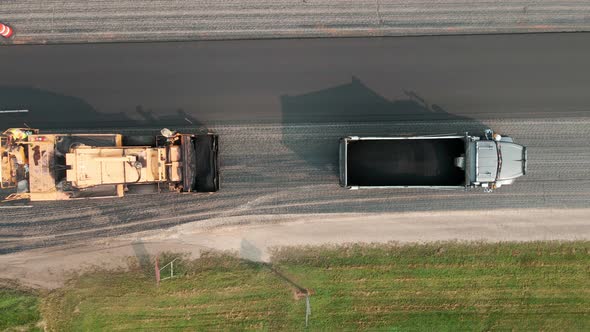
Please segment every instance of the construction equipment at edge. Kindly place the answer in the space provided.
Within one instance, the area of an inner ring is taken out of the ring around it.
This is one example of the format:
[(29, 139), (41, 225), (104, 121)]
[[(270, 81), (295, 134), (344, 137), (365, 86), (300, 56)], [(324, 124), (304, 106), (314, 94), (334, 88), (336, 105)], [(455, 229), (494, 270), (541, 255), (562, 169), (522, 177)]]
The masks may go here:
[(200, 192), (216, 192), (219, 188), (218, 151), (218, 136), (210, 133), (204, 134), (177, 133), (167, 129), (161, 130), (161, 135), (153, 136), (127, 136), (120, 134), (41, 134), (38, 129), (22, 128), (11, 128), (0, 134), (0, 161), (1, 189), (16, 189), (5, 200), (29, 199), (31, 201), (46, 201), (91, 198), (121, 197), (127, 194), (141, 194), (161, 192), (195, 193)]

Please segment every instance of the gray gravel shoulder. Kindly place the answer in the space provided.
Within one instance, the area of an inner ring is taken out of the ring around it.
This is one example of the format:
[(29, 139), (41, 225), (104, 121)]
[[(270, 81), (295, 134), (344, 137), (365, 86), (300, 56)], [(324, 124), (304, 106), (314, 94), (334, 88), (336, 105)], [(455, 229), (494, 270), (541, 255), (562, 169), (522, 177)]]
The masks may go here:
[(450, 34), (553, 32), (590, 31), (590, 2), (577, 0), (564, 2), (553, 0), (528, 1), (444, 0), (431, 1), (333, 0), (312, 0), (290, 1), (285, 0), (219, 1), (192, 0), (188, 1), (116, 0), (87, 1), (83, 0), (62, 1), (27, 0), (23, 1), (3, 1), (0, 7), (0, 20), (13, 26), (16, 34), (12, 40), (0, 40), (0, 44), (62, 43), (135, 41), (193, 40), (320, 37), (429, 35)]
[[(590, 206), (590, 152), (588, 145), (590, 127), (588, 118), (570, 118), (562, 120), (551, 119), (486, 121), (486, 125), (502, 133), (508, 133), (529, 149), (529, 173), (510, 186), (503, 187), (491, 194), (480, 191), (385, 190), (349, 191), (338, 186), (338, 138), (348, 135), (398, 135), (414, 133), (456, 133), (464, 131), (479, 132), (476, 128), (482, 125), (464, 121), (402, 122), (385, 122), (377, 124), (352, 123), (348, 124), (255, 125), (215, 126), (209, 128), (220, 135), (221, 190), (215, 194), (191, 195), (130, 196), (115, 200), (105, 200), (35, 203), (33, 208), (4, 210), (0, 218), (0, 254), (6, 254), (33, 249), (102, 239), (149, 230), (160, 230), (187, 223), (197, 222), (200, 227), (218, 227), (258, 220), (250, 216), (268, 215), (267, 222), (274, 222), (286, 215), (308, 215), (311, 220), (317, 215), (338, 214), (389, 214), (417, 212), (438, 213), (442, 216), (461, 211), (493, 211), (509, 209), (553, 209), (567, 214), (569, 210), (582, 209)], [(482, 224), (488, 224), (488, 219), (480, 219)], [(588, 230), (580, 229), (579, 235)]]

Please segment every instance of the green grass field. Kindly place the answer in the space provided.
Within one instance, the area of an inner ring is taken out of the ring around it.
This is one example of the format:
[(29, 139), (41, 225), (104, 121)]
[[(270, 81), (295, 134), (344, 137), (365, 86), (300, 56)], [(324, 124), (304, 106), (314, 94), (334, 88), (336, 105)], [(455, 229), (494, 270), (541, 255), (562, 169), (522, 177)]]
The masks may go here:
[(183, 259), (176, 268), (185, 275), (176, 279), (163, 281), (157, 288), (150, 270), (138, 269), (132, 272), (96, 272), (82, 276), (65, 287), (44, 297), (42, 311), (48, 327), (54, 331), (140, 330), (144, 331), (225, 329), (230, 330), (301, 330), (305, 328), (305, 301), (286, 280), (311, 290), (311, 313), (309, 330), (371, 329), (394, 331), (517, 330), (588, 330), (590, 326), (590, 242), (556, 243), (540, 243), (518, 244), (466, 244), (448, 243), (403, 246), (387, 245), (354, 245), (342, 247), (286, 248), (275, 252), (272, 265), (283, 277), (274, 272), (267, 266), (241, 261), (228, 255), (212, 254), (191, 262)]
[(39, 299), (37, 295), (23, 291), (4, 288), (0, 288), (0, 331), (42, 331), (34, 325), (40, 320), (40, 315), (38, 306), (39, 302)]

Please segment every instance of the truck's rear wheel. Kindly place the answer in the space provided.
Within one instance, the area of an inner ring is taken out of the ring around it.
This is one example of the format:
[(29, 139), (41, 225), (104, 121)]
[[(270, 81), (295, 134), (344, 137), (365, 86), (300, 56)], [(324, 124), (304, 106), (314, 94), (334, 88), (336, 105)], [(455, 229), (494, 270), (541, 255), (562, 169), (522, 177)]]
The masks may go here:
[(150, 194), (159, 193), (159, 191), (158, 184), (149, 183), (151, 184), (128, 184), (127, 187), (126, 195), (139, 195)]
[(156, 146), (156, 137), (154, 136), (124, 136), (123, 139), (123, 146)]

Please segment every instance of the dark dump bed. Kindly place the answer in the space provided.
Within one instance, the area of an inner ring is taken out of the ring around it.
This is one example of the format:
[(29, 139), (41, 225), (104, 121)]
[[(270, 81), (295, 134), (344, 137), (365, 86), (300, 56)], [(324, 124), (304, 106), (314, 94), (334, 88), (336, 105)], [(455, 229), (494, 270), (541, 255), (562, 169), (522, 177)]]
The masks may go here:
[(348, 142), (348, 186), (463, 186), (465, 181), (465, 175), (463, 170), (454, 165), (454, 159), (465, 152), (465, 142), (461, 139), (427, 139), (407, 140), (361, 140)]

